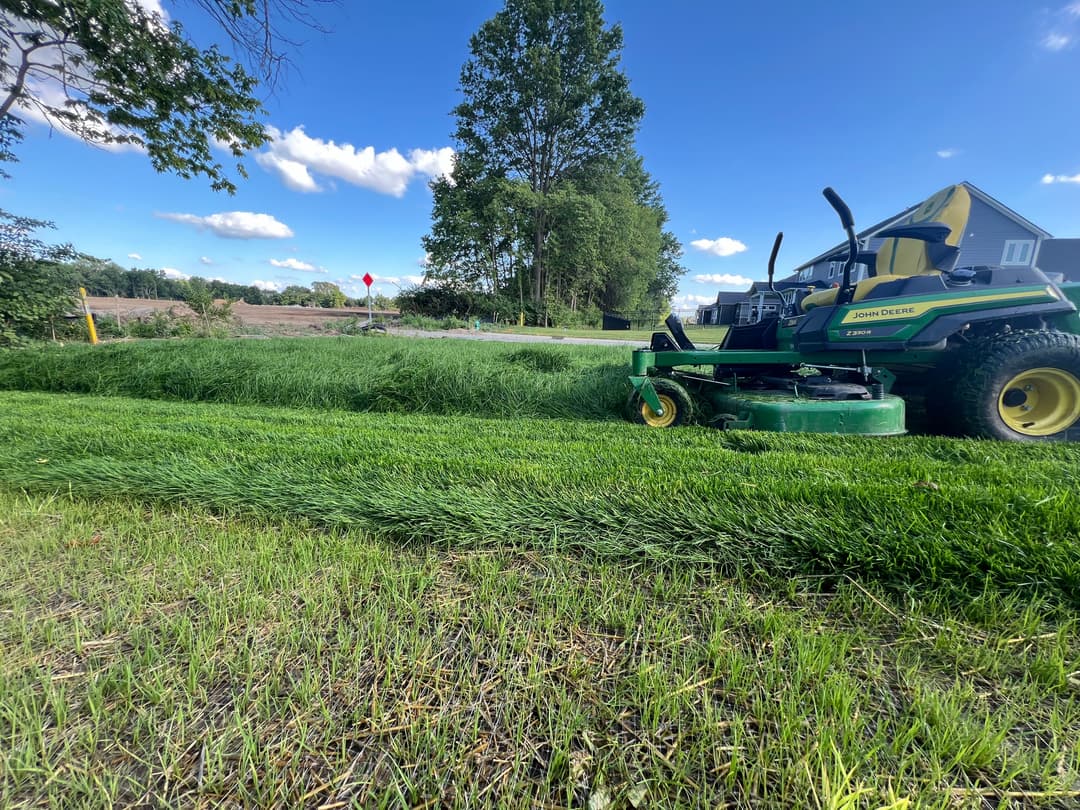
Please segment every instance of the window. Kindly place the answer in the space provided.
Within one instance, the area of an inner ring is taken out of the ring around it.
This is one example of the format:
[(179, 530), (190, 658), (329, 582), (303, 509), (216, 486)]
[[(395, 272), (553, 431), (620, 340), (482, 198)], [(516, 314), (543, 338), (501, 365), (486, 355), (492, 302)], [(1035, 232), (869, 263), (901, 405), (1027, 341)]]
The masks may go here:
[(1004, 244), (1004, 248), (1001, 261), (1001, 265), (1030, 265), (1034, 246), (1034, 240), (1007, 240)]

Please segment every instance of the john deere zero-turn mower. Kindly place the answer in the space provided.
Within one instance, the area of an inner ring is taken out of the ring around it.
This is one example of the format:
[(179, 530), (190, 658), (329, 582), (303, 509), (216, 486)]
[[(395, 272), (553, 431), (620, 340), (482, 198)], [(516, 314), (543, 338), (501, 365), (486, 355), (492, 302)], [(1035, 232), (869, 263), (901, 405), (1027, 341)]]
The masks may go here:
[[(654, 332), (649, 348), (634, 351), (628, 414), (632, 420), (654, 427), (673, 427), (695, 420), (724, 428), (890, 435), (905, 433), (905, 397), (924, 401), (927, 430), (1017, 441), (1080, 440), (1080, 284), (1055, 284), (1039, 270), (1025, 267), (955, 267), (971, 201), (963, 186), (954, 186), (925, 201), (904, 223), (876, 234), (886, 239), (877, 253), (859, 253), (851, 210), (830, 187), (822, 193), (839, 215), (849, 243), (840, 285), (819, 292), (805, 287), (776, 288), (773, 276), (782, 233), (777, 236), (768, 266), (768, 306), (757, 306), (748, 322), (730, 327), (721, 345), (699, 349), (687, 337), (676, 317), (667, 318), (668, 332)], [(868, 278), (852, 283), (852, 267), (858, 263), (868, 267)]]

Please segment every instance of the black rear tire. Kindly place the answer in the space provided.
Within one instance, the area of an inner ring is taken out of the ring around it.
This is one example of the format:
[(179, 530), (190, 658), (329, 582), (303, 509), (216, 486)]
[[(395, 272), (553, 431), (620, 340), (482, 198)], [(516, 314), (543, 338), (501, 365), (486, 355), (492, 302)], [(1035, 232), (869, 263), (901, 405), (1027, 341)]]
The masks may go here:
[(948, 422), (960, 435), (1003, 440), (1029, 442), (1080, 439), (1080, 335), (1049, 331), (1018, 331), (988, 338), (963, 349), (953, 367), (955, 382), (949, 395)]

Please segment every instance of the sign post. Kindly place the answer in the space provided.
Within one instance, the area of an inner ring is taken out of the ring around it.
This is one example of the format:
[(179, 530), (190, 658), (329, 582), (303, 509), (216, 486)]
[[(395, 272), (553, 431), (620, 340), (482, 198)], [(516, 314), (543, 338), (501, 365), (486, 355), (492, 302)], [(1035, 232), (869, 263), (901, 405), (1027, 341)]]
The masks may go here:
[(370, 273), (365, 272), (365, 273), (362, 279), (367, 288), (368, 306), (369, 313), (368, 324), (370, 326), (372, 322), (372, 311), (371, 286), (374, 280)]
[(79, 288), (81, 301), (88, 329), (89, 338), (90, 344), (97, 345), (99, 342), (92, 314), (87, 299), (87, 294), (84, 287)]

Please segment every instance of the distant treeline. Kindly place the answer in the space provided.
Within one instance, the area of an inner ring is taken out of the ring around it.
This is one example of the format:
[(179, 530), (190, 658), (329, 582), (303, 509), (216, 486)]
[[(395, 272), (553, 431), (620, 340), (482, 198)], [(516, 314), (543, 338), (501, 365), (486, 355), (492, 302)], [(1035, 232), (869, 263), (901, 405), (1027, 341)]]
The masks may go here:
[[(329, 308), (366, 305), (367, 299), (355, 299), (347, 296), (333, 282), (317, 281), (310, 286), (290, 285), (279, 291), (261, 289), (253, 285), (245, 285), (194, 276), (186, 279), (167, 276), (162, 270), (146, 269), (125, 269), (113, 262), (82, 259), (71, 263), (68, 268), (90, 296), (118, 296), (126, 298), (159, 299), (185, 301), (200, 298), (208, 291), (212, 297), (261, 305), (295, 305)], [(384, 296), (375, 296), (374, 305), (380, 308), (392, 307), (392, 301)]]

